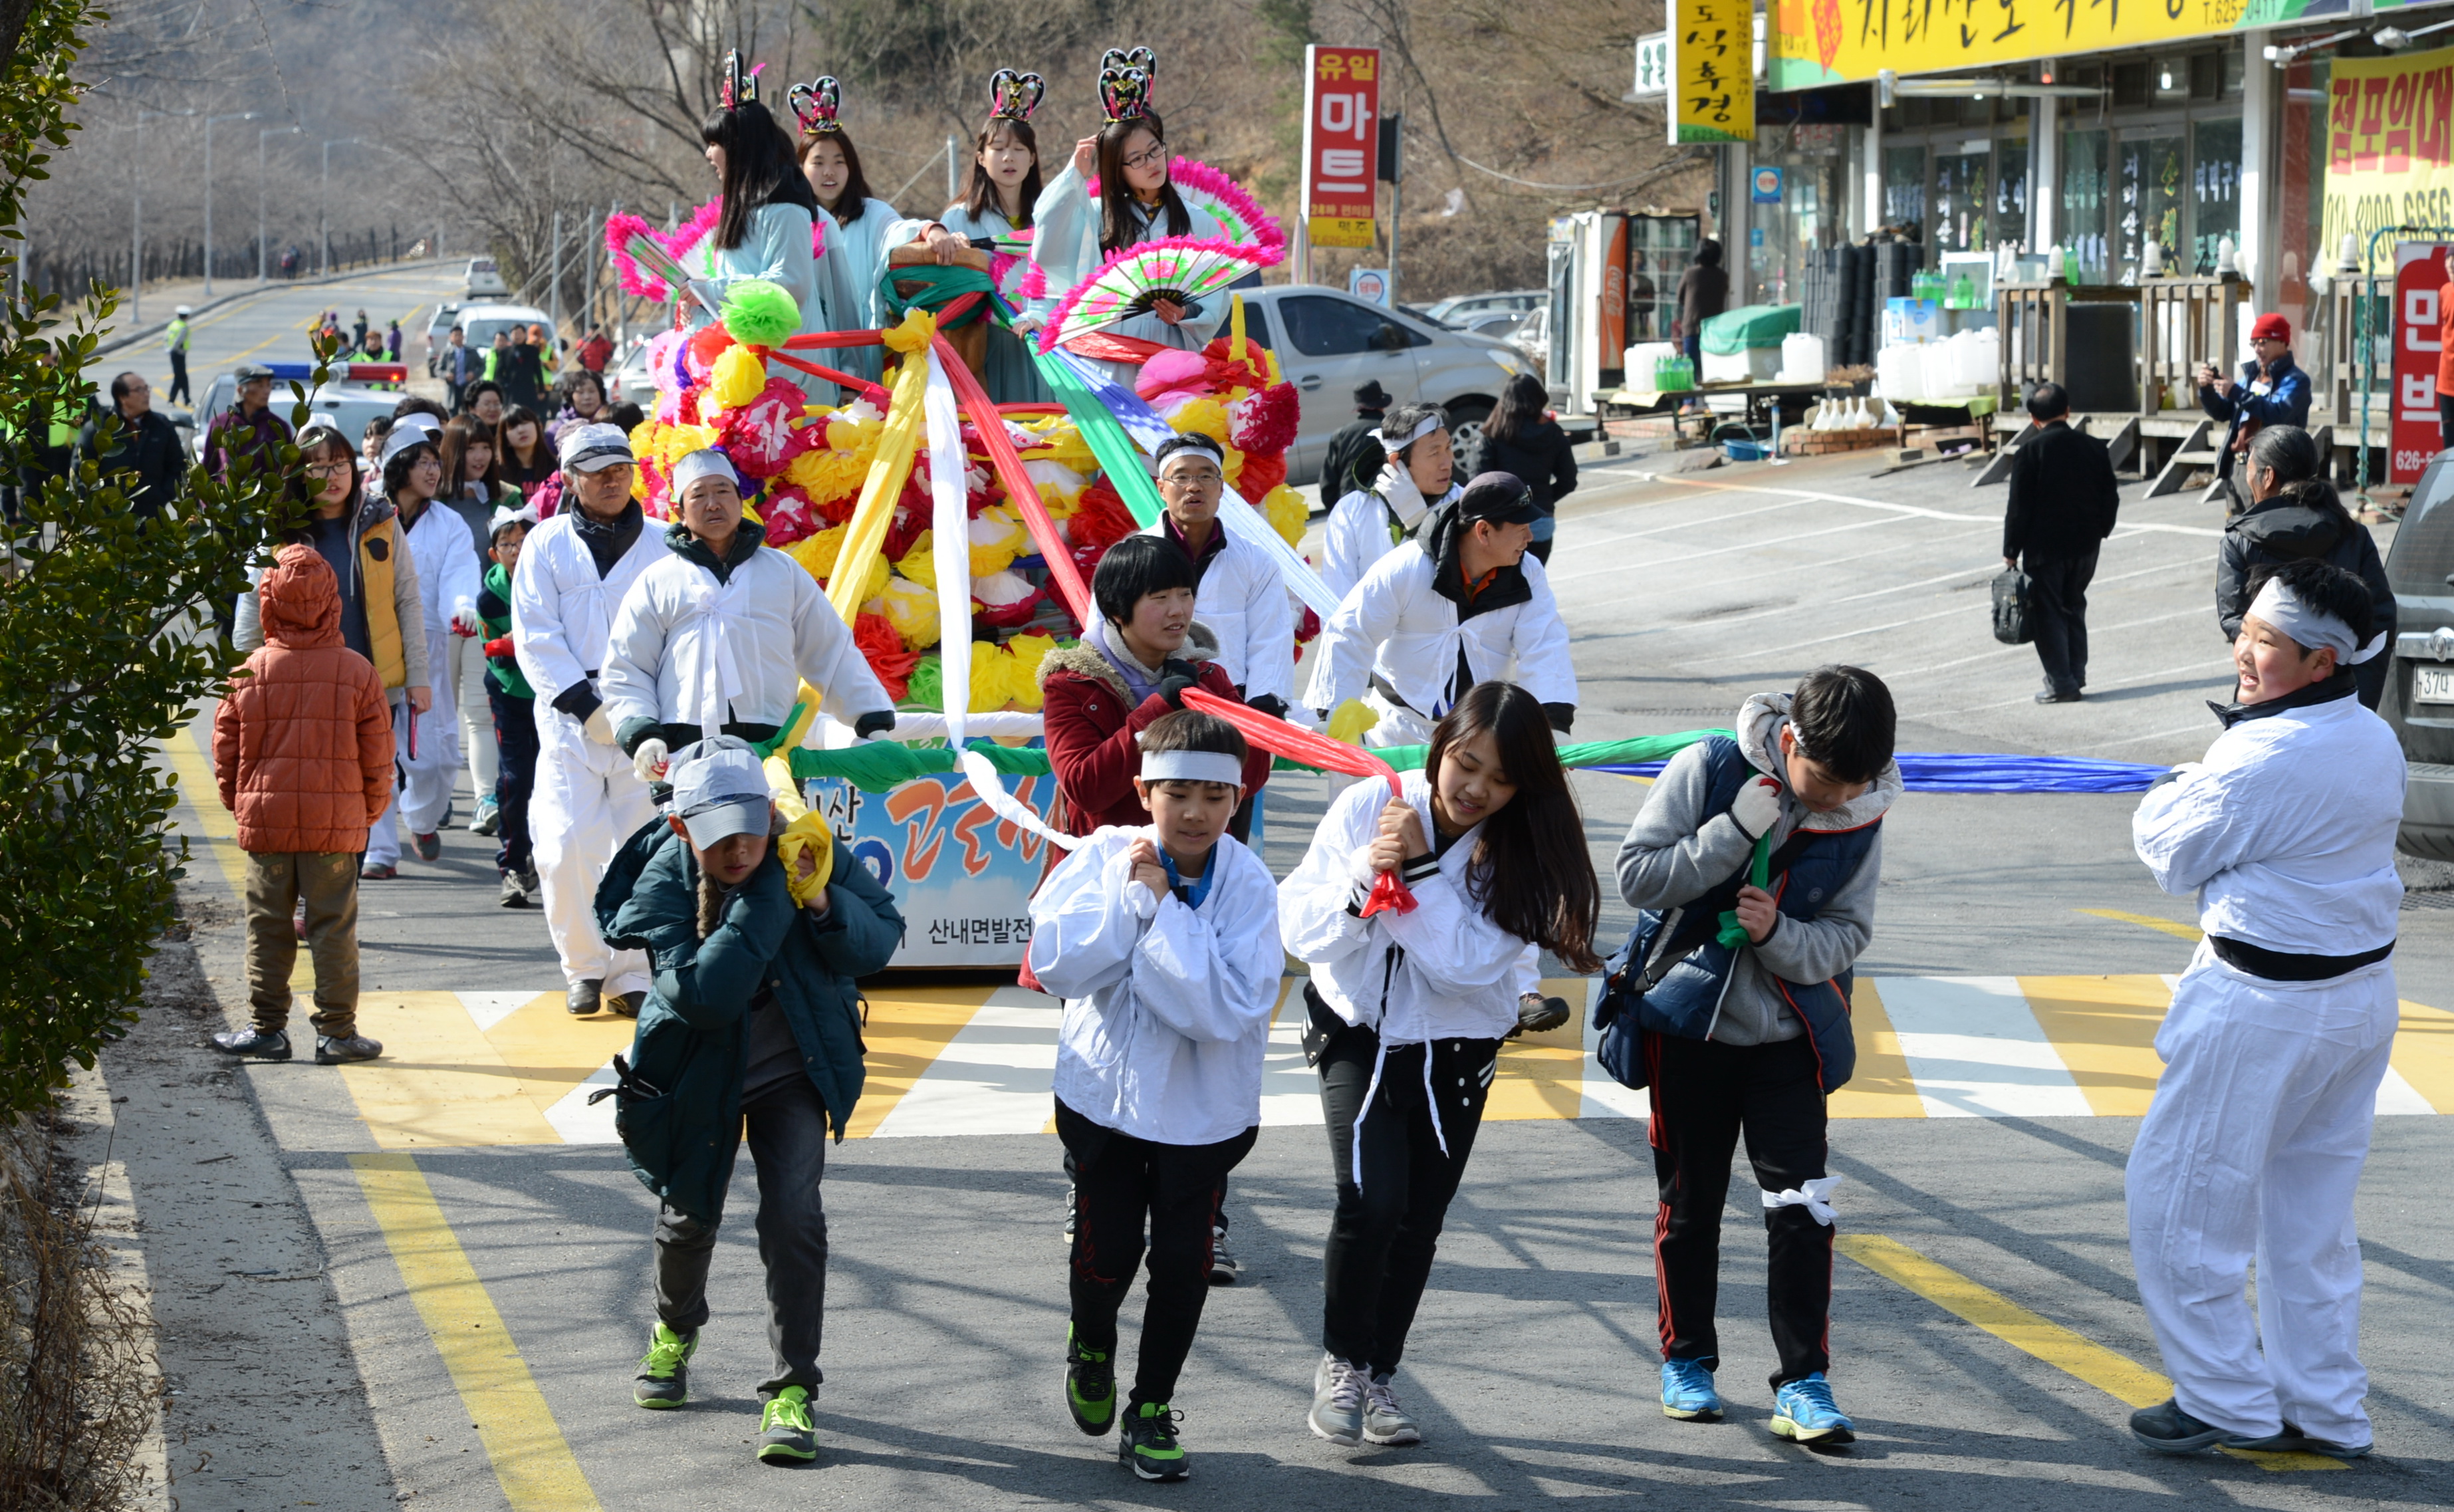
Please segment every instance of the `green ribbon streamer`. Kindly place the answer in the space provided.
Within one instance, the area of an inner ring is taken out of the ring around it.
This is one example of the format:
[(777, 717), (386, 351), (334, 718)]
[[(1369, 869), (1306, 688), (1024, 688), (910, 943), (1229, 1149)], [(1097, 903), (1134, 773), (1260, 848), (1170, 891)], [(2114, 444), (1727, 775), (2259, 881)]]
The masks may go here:
[[(881, 794), (915, 778), (951, 774), (956, 770), (955, 754), (949, 746), (909, 746), (887, 740), (833, 750), (793, 749), (788, 757), (795, 780), (827, 777), (846, 779), (864, 792)], [(1662, 760), (1687, 746), (1728, 731), (1700, 730), (1613, 741), (1571, 743), (1558, 748), (1563, 765), (1571, 768)], [(1005, 776), (1022, 777), (1052, 775), (1047, 752), (1041, 747), (1007, 747), (984, 740), (970, 743)], [(1398, 772), (1421, 769), (1428, 747), (1392, 747), (1376, 752)], [(1310, 771), (1319, 770), (1280, 756), (1273, 763), (1276, 770)], [(1766, 855), (1759, 844), (1757, 884), (1761, 887)]]
[[(1720, 913), (1717, 937), (1719, 943), (1727, 948), (1736, 949), (1750, 943), (1750, 936), (1734, 909)], [(1770, 831), (1754, 841), (1750, 877), (1751, 885), (1760, 890), (1768, 890), (1768, 869)]]
[[(938, 312), (962, 294), (977, 292), (985, 296), (956, 318), (941, 325), (940, 330), (958, 330), (988, 316), (999, 301), (989, 274), (973, 268), (929, 264), (915, 264), (890, 268), (880, 278), (879, 292), (897, 323), (914, 307)], [(924, 286), (907, 297), (896, 289), (896, 283), (915, 283)]]
[(1072, 367), (1056, 353), (1039, 351), (1036, 333), (1025, 339), (1033, 359), (1049, 389), (1077, 426), (1078, 432), (1100, 464), (1101, 470), (1139, 525), (1146, 528), (1157, 522), (1164, 506), (1141, 460), (1141, 454), (1116, 418), (1084, 386)]

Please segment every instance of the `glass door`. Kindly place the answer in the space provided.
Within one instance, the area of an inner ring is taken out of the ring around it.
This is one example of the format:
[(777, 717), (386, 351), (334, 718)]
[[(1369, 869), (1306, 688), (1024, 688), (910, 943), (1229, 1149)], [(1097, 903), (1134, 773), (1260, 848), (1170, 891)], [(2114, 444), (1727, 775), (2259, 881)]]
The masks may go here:
[(2103, 130), (2063, 131), (2062, 138), (2061, 241), (2071, 258), (2073, 283), (2098, 284), (2109, 283), (2113, 277), (2108, 257), (2109, 195), (2107, 160), (2111, 134)]
[(1923, 242), (1926, 224), (1926, 151), (1922, 146), (1887, 147), (1882, 150), (1882, 216), (1884, 225), (1904, 233), (1909, 240)]
[(2205, 276), (2215, 273), (2221, 238), (2231, 237), (2238, 248), (2240, 239), (2243, 131), (2240, 118), (2195, 121), (2192, 130), (2191, 271)]
[(1989, 232), (1983, 245), (1988, 251), (2006, 241), (2022, 252), (2027, 252), (2030, 151), (2027, 135), (1999, 137)]
[(1981, 151), (1938, 151), (1934, 161), (1934, 213), (1931, 255), (1985, 249), (1990, 243), (1991, 180), (1992, 154), (1989, 142)]
[(2162, 247), (2164, 267), (2171, 272), (2182, 247), (2183, 222), (2188, 192), (2183, 135), (2176, 127), (2123, 131), (2119, 148), (2120, 199), (2118, 228), (2119, 276), (2134, 282), (2142, 263), (2144, 246), (2152, 242)]

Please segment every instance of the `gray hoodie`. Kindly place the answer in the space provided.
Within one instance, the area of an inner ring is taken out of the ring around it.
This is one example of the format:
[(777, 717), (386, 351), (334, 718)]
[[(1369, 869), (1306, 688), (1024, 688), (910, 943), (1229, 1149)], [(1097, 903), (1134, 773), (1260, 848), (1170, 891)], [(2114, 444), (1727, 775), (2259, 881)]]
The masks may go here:
[[(1804, 1030), (1766, 975), (1803, 984), (1826, 980), (1851, 966), (1870, 939), (1881, 860), (1881, 834), (1877, 830), (1863, 864), (1810, 921), (1783, 916), (1764, 942), (1738, 952), (1710, 1037), (1717, 1042), (1743, 1046), (1794, 1038)], [(1680, 752), (1661, 773), (1618, 854), (1617, 872), (1621, 896), (1631, 907), (1658, 910), (1679, 907), (1710, 892), (1748, 864), (1753, 844), (1726, 813), (1706, 817), (1707, 776), (1702, 743)], [(1739, 745), (1750, 766), (1783, 781), (1781, 812), (1771, 834), (1771, 848), (1777, 852), (1796, 829), (1845, 831), (1864, 827), (1882, 816), (1902, 789), (1898, 764), (1888, 764), (1871, 788), (1832, 814), (1815, 814), (1789, 793), (1778, 736), (1787, 721), (1790, 694), (1750, 696), (1734, 723)]]

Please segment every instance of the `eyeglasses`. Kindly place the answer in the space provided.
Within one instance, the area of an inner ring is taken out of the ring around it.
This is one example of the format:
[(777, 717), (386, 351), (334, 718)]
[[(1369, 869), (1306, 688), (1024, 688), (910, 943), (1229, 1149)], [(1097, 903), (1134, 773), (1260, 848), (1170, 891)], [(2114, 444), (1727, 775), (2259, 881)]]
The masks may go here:
[(308, 464), (304, 470), (308, 476), (327, 478), (347, 474), (353, 471), (353, 464), (347, 460)]
[(1166, 161), (1168, 154), (1164, 142), (1141, 152), (1122, 159), (1122, 166), (1128, 169), (1139, 169), (1160, 164)]

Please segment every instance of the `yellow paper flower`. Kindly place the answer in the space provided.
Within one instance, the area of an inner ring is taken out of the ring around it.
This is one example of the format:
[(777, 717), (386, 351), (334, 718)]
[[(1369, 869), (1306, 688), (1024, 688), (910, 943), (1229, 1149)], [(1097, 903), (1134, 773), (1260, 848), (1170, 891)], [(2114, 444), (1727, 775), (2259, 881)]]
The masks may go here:
[(849, 526), (835, 526), (809, 536), (783, 550), (817, 580), (822, 581), (832, 575), (836, 559), (848, 532)]
[(934, 550), (934, 530), (922, 532), (915, 540), (904, 555), (895, 562), (895, 570), (903, 577), (934, 590), (936, 586), (936, 570)]
[(767, 381), (766, 366), (762, 358), (748, 346), (735, 345), (725, 350), (713, 364), (709, 379), (702, 392), (702, 413), (706, 411), (706, 400), (712, 397), (718, 409), (729, 410), (748, 405), (763, 392)]
[(995, 505), (972, 519), (969, 527), (972, 574), (975, 580), (1006, 570), (1018, 555), (1028, 549), (1028, 534), (1008, 505)]
[(909, 650), (919, 651), (935, 645), (940, 640), (938, 598), (933, 587), (906, 576), (891, 577), (878, 598), (878, 610), (889, 621)]
[(1281, 483), (1270, 491), (1259, 503), (1259, 507), (1275, 530), (1291, 545), (1299, 545), (1308, 524), (1308, 507), (1300, 494)]
[(1026, 635), (1014, 636), (1002, 648), (1011, 657), (1014, 668), (1008, 673), (1010, 700), (1016, 708), (1028, 712), (1038, 712), (1042, 706), (1042, 694), (1037, 680), (1039, 668), (1047, 655), (1056, 648), (1055, 638), (1046, 635)]

